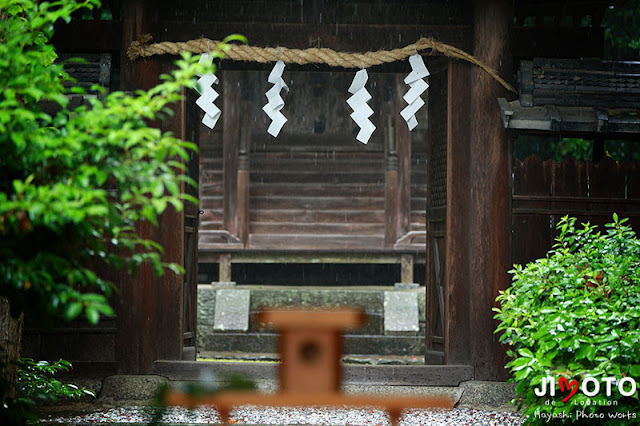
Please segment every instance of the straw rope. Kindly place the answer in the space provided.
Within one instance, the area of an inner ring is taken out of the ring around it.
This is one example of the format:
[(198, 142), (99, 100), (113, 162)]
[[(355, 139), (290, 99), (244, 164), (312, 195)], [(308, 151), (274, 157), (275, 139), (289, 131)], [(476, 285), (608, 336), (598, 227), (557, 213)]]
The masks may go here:
[[(230, 48), (224, 55), (225, 59), (266, 63), (282, 60), (286, 63), (305, 64), (327, 64), (333, 67), (354, 68), (366, 68), (371, 66), (403, 60), (417, 52), (429, 49), (449, 57), (465, 60), (480, 67), (495, 79), (508, 90), (515, 92), (515, 89), (499, 76), (497, 72), (470, 54), (460, 49), (437, 41), (431, 38), (421, 38), (414, 44), (408, 45), (402, 48), (361, 53), (339, 52), (326, 48), (290, 49), (282, 47), (272, 48), (268, 47), (264, 48), (242, 44), (229, 44)], [(204, 38), (182, 42), (162, 42), (150, 44), (151, 36), (145, 35), (139, 41), (134, 41), (128, 49), (127, 54), (132, 61), (138, 58), (164, 54), (179, 55), (183, 50), (198, 54), (210, 52), (211, 46), (215, 46), (221, 42)]]

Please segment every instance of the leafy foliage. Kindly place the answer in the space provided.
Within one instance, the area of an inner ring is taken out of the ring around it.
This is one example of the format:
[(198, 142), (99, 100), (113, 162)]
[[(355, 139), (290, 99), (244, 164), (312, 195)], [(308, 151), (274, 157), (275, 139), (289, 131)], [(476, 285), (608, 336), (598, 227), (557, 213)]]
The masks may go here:
[(18, 363), (18, 396), (13, 399), (3, 399), (0, 411), (0, 424), (11, 425), (38, 424), (38, 416), (35, 408), (37, 403), (56, 402), (60, 399), (65, 398), (75, 399), (85, 396), (96, 397), (93, 391), (78, 387), (72, 384), (64, 384), (53, 377), (57, 373), (70, 370), (71, 366), (69, 362), (62, 360), (52, 363), (41, 361), (37, 362), (29, 358), (21, 358)]
[(636, 60), (640, 59), (640, 0), (628, 0), (609, 7), (605, 14), (602, 24), (605, 30), (605, 40), (615, 51), (615, 55), (616, 59), (631, 60)]
[[(596, 227), (584, 224), (582, 228), (576, 228), (576, 218), (564, 217), (558, 224), (559, 235), (553, 248), (547, 256), (523, 267), (517, 264), (513, 271), (513, 285), (498, 296), (499, 307), (495, 316), (500, 322), (496, 332), (501, 334), (500, 341), (508, 346), (507, 352), (511, 359), (507, 366), (513, 374), (512, 378), (517, 384), (518, 401), (525, 405), (530, 424), (542, 424), (546, 422), (545, 414), (555, 416), (555, 422), (576, 420), (576, 411), (601, 415), (608, 424), (627, 424), (628, 418), (609, 419), (610, 413), (637, 413), (640, 407), (638, 392), (627, 398), (615, 389), (608, 398), (603, 391), (590, 398), (580, 392), (564, 403), (562, 397), (538, 397), (533, 390), (548, 376), (557, 381), (561, 377), (581, 383), (585, 377), (634, 377), (639, 383), (640, 371), (640, 243), (632, 229), (614, 214), (612, 223), (608, 224), (606, 233), (596, 232)], [(598, 419), (589, 418), (585, 424), (598, 424)]]
[(71, 365), (68, 361), (62, 360), (52, 363), (45, 361), (35, 361), (29, 358), (21, 358), (19, 364), (19, 375), (18, 380), (19, 394), (23, 397), (38, 401), (56, 402), (61, 398), (79, 398), (87, 395), (93, 397), (97, 396), (93, 391), (78, 387), (72, 384), (65, 384), (54, 378), (57, 373), (71, 370)]
[[(116, 91), (103, 98), (89, 97), (89, 105), (70, 110), (67, 94), (83, 92), (77, 88), (65, 90), (62, 83), (70, 78), (59, 64), (53, 62), (57, 56), (49, 42), (56, 19), (68, 20), (71, 13), (82, 7), (94, 7), (98, 0), (41, 2), (26, 0), (0, 0), (0, 79), (0, 171), (0, 259), (0, 293), (9, 298), (16, 312), (26, 310), (42, 319), (61, 314), (68, 321), (83, 313), (91, 323), (96, 323), (101, 315), (113, 315), (107, 300), (114, 287), (94, 272), (99, 265), (110, 265), (134, 272), (142, 263), (150, 263), (160, 276), (168, 269), (180, 274), (180, 266), (162, 262), (162, 249), (156, 242), (141, 238), (135, 224), (146, 221), (156, 224), (158, 216), (170, 206), (180, 211), (184, 200), (198, 201), (182, 192), (184, 185), (197, 185), (193, 180), (178, 171), (185, 170), (184, 163), (195, 146), (149, 125), (170, 115), (169, 103), (180, 100), (182, 88), (194, 88), (196, 72), (212, 71), (189, 54), (183, 55), (172, 75), (163, 75), (161, 84), (146, 92), (140, 91), (132, 95)], [(215, 54), (223, 55), (223, 48)]]
[[(73, 81), (56, 60), (58, 56), (50, 42), (55, 22), (61, 19), (68, 22), (75, 11), (100, 5), (98, 0), (62, 0), (49, 2), (32, 0), (0, 0), (0, 167), (0, 295), (9, 299), (14, 318), (24, 311), (39, 326), (60, 315), (68, 321), (83, 314), (90, 323), (97, 323), (101, 315), (114, 315), (107, 299), (116, 288), (96, 272), (112, 267), (134, 272), (143, 263), (151, 264), (157, 274), (162, 275), (168, 269), (174, 273), (182, 273), (182, 267), (162, 262), (162, 246), (139, 235), (140, 223), (158, 224), (158, 216), (168, 208), (182, 209), (184, 201), (198, 202), (184, 192), (185, 185), (197, 185), (183, 172), (190, 153), (196, 146), (150, 125), (164, 119), (171, 114), (170, 104), (180, 99), (184, 88), (196, 88), (195, 75), (216, 71), (214, 66), (197, 64), (198, 58), (184, 53), (171, 75), (161, 75), (161, 83), (152, 89), (129, 94), (114, 92), (106, 96), (100, 87), (91, 88), (102, 93), (101, 97), (89, 96), (80, 88), (65, 89), (63, 82)], [(63, 361), (51, 364), (23, 361), (21, 383), (25, 392), (14, 400), (6, 398), (12, 385), (0, 377), (0, 423), (31, 421), (34, 399), (57, 394), (74, 394), (75, 390), (43, 375), (69, 366)], [(70, 108), (68, 95), (83, 95), (89, 104), (75, 109)], [(221, 57), (229, 45), (222, 44), (211, 56)]]

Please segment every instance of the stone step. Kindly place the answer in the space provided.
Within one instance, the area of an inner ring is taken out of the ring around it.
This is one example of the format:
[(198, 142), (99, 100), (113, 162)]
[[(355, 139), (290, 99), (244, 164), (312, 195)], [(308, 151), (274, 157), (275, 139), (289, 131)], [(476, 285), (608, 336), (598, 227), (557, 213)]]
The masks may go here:
[(424, 287), (402, 289), (388, 286), (312, 287), (231, 285), (218, 285), (200, 284), (198, 288), (198, 351), (258, 352), (277, 353), (277, 331), (263, 327), (255, 321), (256, 314), (265, 308), (286, 306), (317, 307), (336, 307), (357, 306), (365, 309), (369, 319), (367, 325), (361, 329), (347, 331), (344, 336), (344, 354), (424, 355), (425, 345), (424, 339), (425, 295)]
[[(342, 356), (341, 360), (342, 364), (349, 365), (424, 365), (424, 355), (381, 355), (377, 354), (373, 355), (369, 354), (360, 355), (356, 354)], [(201, 351), (198, 355), (197, 361), (212, 362), (226, 362), (230, 361), (243, 362), (280, 362), (279, 355), (276, 353), (235, 352), (227, 351), (216, 352), (206, 351)]]

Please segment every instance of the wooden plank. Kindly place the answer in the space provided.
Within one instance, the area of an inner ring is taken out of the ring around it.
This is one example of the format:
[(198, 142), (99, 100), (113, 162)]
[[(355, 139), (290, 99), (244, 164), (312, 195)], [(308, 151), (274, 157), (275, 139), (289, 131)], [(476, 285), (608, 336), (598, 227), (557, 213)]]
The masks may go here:
[(384, 211), (379, 211), (371, 210), (367, 211), (349, 210), (338, 211), (330, 210), (311, 210), (301, 209), (279, 210), (272, 209), (270, 210), (252, 210), (252, 222), (291, 222), (312, 223), (316, 222), (321, 223), (379, 223), (383, 228), (384, 220)]
[(608, 157), (598, 164), (588, 163), (589, 183), (589, 197), (598, 197), (625, 198), (626, 186), (624, 173), (621, 173), (621, 166), (614, 160)]
[(607, 197), (613, 199), (608, 203), (607, 208), (610, 212), (608, 220), (598, 222), (597, 224), (603, 224), (612, 221), (612, 215), (614, 212), (622, 214), (626, 209), (625, 202), (615, 202), (614, 199), (624, 199), (626, 196), (626, 177), (624, 171), (618, 163), (608, 157), (596, 165), (588, 162), (589, 186), (589, 196), (598, 197)]
[(253, 234), (263, 234), (282, 233), (286, 232), (293, 233), (309, 234), (313, 233), (322, 234), (345, 234), (380, 235), (383, 231), (383, 227), (378, 223), (303, 223), (281, 222), (252, 222), (250, 232)]
[(252, 153), (252, 160), (256, 162), (252, 170), (258, 172), (269, 171), (275, 168), (285, 165), (293, 168), (297, 171), (310, 171), (343, 170), (347, 167), (355, 166), (364, 171), (373, 169), (379, 171), (383, 170), (383, 162), (378, 154), (364, 157), (348, 152), (337, 153), (329, 158), (323, 156), (318, 159), (316, 151), (310, 150), (306, 155), (286, 153), (271, 153), (271, 155), (266, 155), (263, 153)]
[(529, 156), (523, 161), (516, 159), (514, 163), (513, 172), (513, 194), (540, 195), (549, 195), (551, 192), (552, 183), (550, 171), (540, 157), (534, 156)]
[[(587, 203), (574, 200), (568, 202), (564, 201), (562, 197), (568, 195), (581, 198), (585, 201), (588, 194), (588, 185), (587, 165), (583, 163), (579, 163), (575, 158), (566, 158), (561, 163), (553, 162), (553, 174), (552, 193), (554, 200), (550, 206), (552, 210), (558, 210), (559, 213), (552, 215), (552, 236), (546, 248), (548, 250), (551, 248), (555, 234), (555, 225), (566, 212), (573, 212), (582, 210), (587, 208)], [(541, 256), (540, 249), (536, 253)]]
[(319, 172), (311, 170), (301, 171), (280, 169), (267, 172), (251, 171), (251, 182), (262, 183), (278, 183), (283, 182), (314, 183), (323, 182), (327, 184), (338, 184), (346, 182), (371, 184), (384, 183), (384, 174), (382, 170), (378, 171), (355, 169), (351, 170), (345, 169), (338, 171), (325, 171)]
[(253, 251), (246, 251), (239, 253), (234, 253), (231, 258), (232, 263), (327, 263), (350, 264), (369, 264), (373, 263), (390, 264), (401, 264), (402, 254), (381, 253), (347, 252), (340, 253), (324, 252), (321, 251), (308, 253), (300, 252), (277, 252), (271, 251), (267, 253), (262, 253)]
[(384, 186), (380, 183), (341, 183), (329, 185), (322, 183), (315, 183), (301, 184), (297, 182), (262, 183), (252, 182), (251, 189), (251, 198), (260, 197), (285, 196), (295, 194), (303, 194), (310, 197), (327, 196), (334, 196), (339, 195), (343, 197), (382, 197), (384, 193)]
[(519, 214), (514, 212), (512, 215), (512, 233), (513, 231), (511, 261), (512, 263), (524, 265), (538, 258), (543, 257), (552, 245), (555, 232), (551, 215), (546, 213), (540, 214)]
[(330, 234), (326, 235), (308, 234), (294, 234), (284, 235), (272, 234), (266, 235), (256, 234), (252, 234), (249, 238), (248, 246), (253, 249), (258, 248), (276, 250), (289, 249), (294, 246), (298, 249), (325, 250), (347, 249), (354, 250), (365, 250), (374, 247), (383, 247), (384, 241), (384, 236), (343, 235)]
[[(336, 196), (335, 192), (332, 196), (301, 196), (293, 193), (289, 196), (271, 196), (267, 197), (261, 196), (255, 196), (251, 198), (251, 206), (253, 210), (284, 209), (311, 209), (334, 210), (383, 210), (385, 206), (385, 200), (381, 197), (354, 197)], [(327, 188), (326, 192), (330, 192), (330, 188)]]
[(640, 200), (640, 165), (635, 164), (628, 168), (627, 177), (627, 195), (628, 199)]

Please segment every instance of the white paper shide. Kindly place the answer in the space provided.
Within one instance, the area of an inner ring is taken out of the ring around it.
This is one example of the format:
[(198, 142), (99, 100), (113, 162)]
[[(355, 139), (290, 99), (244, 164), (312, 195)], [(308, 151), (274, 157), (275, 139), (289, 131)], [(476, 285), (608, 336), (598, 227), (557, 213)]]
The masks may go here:
[(287, 92), (290, 90), (282, 78), (282, 76), (285, 66), (284, 62), (279, 60), (274, 66), (268, 78), (268, 82), (275, 85), (265, 93), (268, 101), (266, 105), (262, 108), (272, 121), (267, 130), (270, 135), (277, 137), (282, 128), (287, 121), (287, 118), (283, 115), (281, 111), (284, 106), (284, 101), (280, 94), (283, 89)]
[(367, 103), (371, 98), (371, 96), (365, 87), (368, 77), (366, 69), (362, 69), (356, 73), (348, 90), (352, 95), (347, 101), (348, 105), (354, 110), (350, 116), (360, 128), (360, 130), (356, 137), (357, 140), (365, 144), (367, 144), (376, 127), (368, 118), (374, 113), (371, 107)]
[(425, 104), (424, 100), (419, 96), (430, 86), (422, 79), (430, 75), (420, 54), (414, 54), (409, 59), (412, 70), (403, 81), (409, 85), (409, 89), (403, 98), (408, 104), (400, 113), (403, 118), (407, 123), (409, 130), (413, 130), (417, 126), (418, 122), (415, 115), (421, 107)]
[[(213, 129), (221, 114), (221, 110), (214, 104), (219, 95), (212, 87), (213, 84), (218, 84), (219, 80), (215, 74), (210, 73), (204, 75), (198, 74), (200, 77), (198, 82), (200, 97), (196, 100), (196, 104), (205, 112), (202, 123), (211, 129)], [(208, 53), (204, 53), (201, 57), (199, 61), (200, 64), (211, 64), (213, 59)]]

